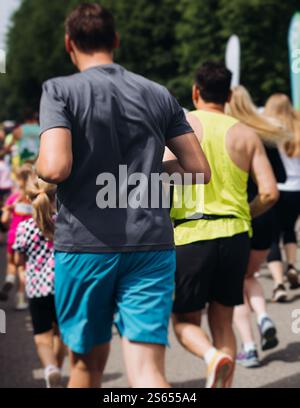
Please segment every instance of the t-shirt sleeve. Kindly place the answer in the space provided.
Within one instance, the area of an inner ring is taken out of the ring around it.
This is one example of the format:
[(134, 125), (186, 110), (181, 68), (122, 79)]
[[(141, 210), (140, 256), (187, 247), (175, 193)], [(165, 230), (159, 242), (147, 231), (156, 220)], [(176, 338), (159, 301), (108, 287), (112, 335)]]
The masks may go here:
[(17, 252), (24, 253), (26, 253), (27, 249), (27, 243), (28, 241), (27, 236), (26, 229), (23, 223), (20, 223), (17, 228), (16, 234), (15, 241), (13, 245), (13, 250)]
[(72, 127), (71, 122), (71, 117), (70, 112), (67, 105), (67, 96), (64, 94), (63, 89), (55, 80), (49, 80), (43, 84), (43, 90), (40, 105), (40, 134), (44, 133), (47, 130), (55, 128), (67, 128), (71, 130)]
[(166, 134), (166, 140), (175, 137), (179, 136), (184, 134), (193, 132), (193, 130), (187, 121), (185, 113), (183, 109), (179, 104), (175, 97), (168, 93), (168, 120)]

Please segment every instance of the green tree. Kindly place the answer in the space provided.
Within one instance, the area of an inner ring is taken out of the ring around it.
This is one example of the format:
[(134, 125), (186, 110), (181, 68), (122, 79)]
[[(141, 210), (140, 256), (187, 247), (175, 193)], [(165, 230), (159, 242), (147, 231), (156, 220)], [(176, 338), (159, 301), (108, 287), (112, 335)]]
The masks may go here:
[(299, 0), (290, 0), (287, 2), (281, 2), (277, 0), (238, 0), (232, 1), (220, 0), (220, 6), (217, 13), (218, 18), (222, 23), (220, 33), (223, 44), (229, 36), (234, 33), (240, 37), (242, 50), (241, 82), (249, 89), (255, 100), (259, 104), (263, 104), (268, 96), (275, 92), (283, 92), (289, 94), (290, 90), (287, 38), (289, 24), (292, 16), (299, 6)]
[(191, 2), (190, 0), (179, 0), (177, 7), (180, 14), (180, 18), (176, 25), (176, 38), (177, 42), (176, 51), (176, 58), (178, 61), (178, 72), (174, 75), (173, 86), (176, 90), (176, 94), (185, 106), (191, 106), (191, 87), (195, 72), (199, 65), (208, 59), (213, 60), (218, 60), (223, 59), (223, 54), (224, 44), (221, 43), (219, 34), (220, 30), (220, 22), (218, 17), (215, 12), (218, 8), (219, 4), (219, 0), (199, 0)]
[(37, 107), (39, 101), (41, 89), (41, 83), (47, 78), (71, 71), (71, 67), (63, 50), (63, 43), (62, 38), (64, 17), (66, 12), (64, 3), (59, 1), (37, 0), (23, 0), (19, 9), (15, 14), (12, 21), (12, 27), (8, 36), (7, 74), (3, 78), (3, 83), (0, 89), (4, 87), (5, 95), (1, 93), (4, 109), (4, 114), (14, 117), (20, 117), (23, 109), (27, 106)]
[[(8, 38), (8, 73), (0, 86), (0, 96), (4, 102), (1, 108), (0, 116), (4, 117), (8, 115), (12, 117), (19, 116), (24, 106), (38, 106), (42, 82), (50, 77), (68, 74), (74, 71), (65, 52), (63, 38), (65, 17), (70, 9), (83, 1), (77, 0), (71, 0), (66, 4), (58, 0), (23, 0), (20, 8), (13, 17), (13, 23)], [(173, 54), (175, 43), (175, 22), (178, 18), (178, 13), (175, 6), (177, 0), (155, 0), (150, 2), (146, 0), (138, 0), (133, 4), (124, 0), (104, 0), (99, 2), (111, 8), (115, 15), (122, 46), (116, 57), (117, 61), (136, 72), (147, 76), (166, 85), (177, 71), (176, 59)]]
[(117, 26), (121, 36), (121, 47), (116, 59), (128, 68), (167, 85), (169, 81), (176, 72), (178, 68), (174, 54), (174, 48), (176, 47), (175, 30), (176, 25), (174, 24), (178, 19), (179, 14), (176, 9), (177, 0), (155, 0), (150, 2), (147, 0), (139, 0), (133, 3), (124, 0), (115, 2), (107, 1), (108, 7), (111, 2), (116, 16)]
[[(96, 0), (113, 11), (121, 38), (121, 48), (116, 54), (116, 60), (129, 69), (146, 76), (167, 86), (179, 99), (184, 106), (191, 107), (191, 88), (194, 73), (198, 65), (208, 59), (223, 60), (226, 43), (229, 36), (234, 33), (240, 36), (242, 48), (242, 82), (249, 88), (257, 103), (263, 103), (268, 95), (276, 91), (289, 92), (289, 74), (287, 40), (287, 33), (290, 19), (299, 6), (299, 0), (290, 0), (286, 3), (275, 0), (151, 0), (137, 0), (133, 2), (126, 0)], [(0, 119), (19, 117), (24, 107), (29, 105), (37, 107), (39, 102), (42, 82), (50, 77), (69, 74), (76, 71), (65, 52), (63, 38), (65, 17), (71, 8), (86, 0), (70, 0), (66, 3), (60, 0), (22, 0), (20, 8), (14, 15), (8, 39), (7, 75), (0, 75)]]

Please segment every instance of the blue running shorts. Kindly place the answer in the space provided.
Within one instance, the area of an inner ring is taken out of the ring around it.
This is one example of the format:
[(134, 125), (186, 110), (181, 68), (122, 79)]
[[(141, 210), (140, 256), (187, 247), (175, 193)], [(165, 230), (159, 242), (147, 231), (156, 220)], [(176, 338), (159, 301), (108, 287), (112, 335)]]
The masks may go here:
[(63, 341), (74, 352), (80, 354), (88, 354), (94, 346), (110, 342), (112, 335), (112, 329), (114, 318), (120, 335), (134, 342), (150, 343), (168, 345), (168, 326), (172, 308), (175, 279), (176, 259), (175, 250), (162, 250), (164, 251), (119, 253), (101, 253), (95, 254), (55, 252), (55, 299), (58, 321)]

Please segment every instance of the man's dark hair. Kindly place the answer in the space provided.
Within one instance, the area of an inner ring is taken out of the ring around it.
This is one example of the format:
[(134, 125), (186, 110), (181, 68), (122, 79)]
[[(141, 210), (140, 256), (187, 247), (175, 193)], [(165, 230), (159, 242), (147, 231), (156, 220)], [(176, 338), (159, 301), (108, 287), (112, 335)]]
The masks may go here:
[(79, 50), (85, 53), (89, 53), (103, 50), (108, 51), (112, 51), (114, 47), (116, 36), (116, 34), (114, 18), (110, 11), (98, 4), (94, 3), (83, 3), (74, 9), (67, 18), (65, 24), (66, 32)]
[(224, 105), (227, 101), (230, 93), (232, 74), (226, 67), (224, 63), (210, 62), (206, 62), (197, 70), (195, 81), (198, 88), (200, 92), (201, 97), (205, 102), (209, 102)]

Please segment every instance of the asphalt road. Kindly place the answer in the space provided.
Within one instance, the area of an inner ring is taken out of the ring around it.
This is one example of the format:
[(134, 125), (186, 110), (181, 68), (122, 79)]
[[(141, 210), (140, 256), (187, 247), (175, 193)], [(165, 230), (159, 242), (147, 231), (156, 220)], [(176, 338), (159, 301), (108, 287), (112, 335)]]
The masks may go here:
[[(235, 377), (234, 386), (238, 388), (300, 388), (300, 334), (294, 334), (292, 330), (292, 312), (296, 309), (300, 309), (300, 290), (290, 292), (287, 304), (272, 304), (270, 300), (272, 288), (272, 282), (266, 270), (263, 268), (261, 279), (267, 296), (270, 315), (276, 322), (279, 331), (280, 345), (275, 349), (261, 354), (263, 366), (257, 369), (245, 369), (238, 366)], [(0, 388), (44, 388), (43, 374), (34, 348), (31, 323), (28, 312), (16, 312), (13, 307), (14, 301), (13, 296), (7, 304), (0, 304), (0, 308), (6, 312), (7, 329), (5, 334), (0, 334)], [(172, 330), (170, 330), (171, 347), (167, 352), (167, 377), (173, 386), (183, 388), (195, 387), (202, 388), (205, 382), (205, 368), (203, 362), (189, 354), (180, 347), (174, 337)], [(123, 365), (119, 337), (115, 334), (113, 340), (112, 349), (103, 384), (104, 387), (128, 387)], [(4, 277), (5, 263), (5, 249), (0, 247), (0, 282), (2, 283)], [(65, 381), (67, 381), (68, 371), (67, 361), (64, 368)]]

